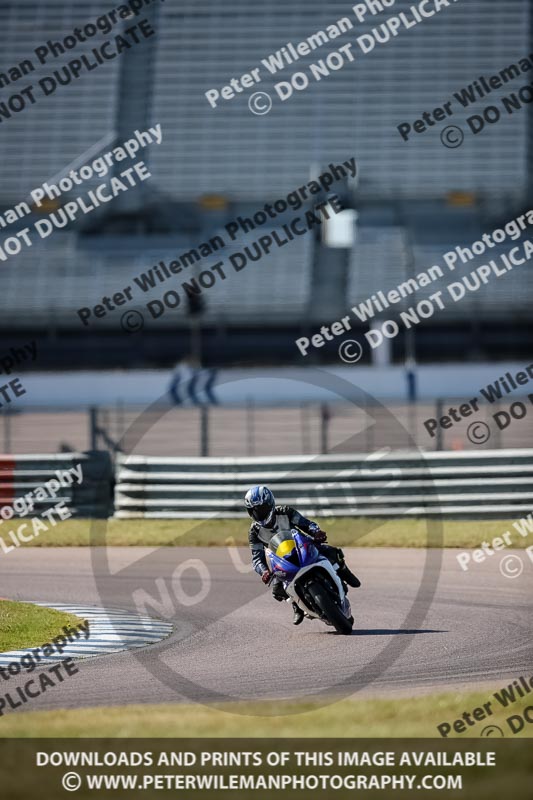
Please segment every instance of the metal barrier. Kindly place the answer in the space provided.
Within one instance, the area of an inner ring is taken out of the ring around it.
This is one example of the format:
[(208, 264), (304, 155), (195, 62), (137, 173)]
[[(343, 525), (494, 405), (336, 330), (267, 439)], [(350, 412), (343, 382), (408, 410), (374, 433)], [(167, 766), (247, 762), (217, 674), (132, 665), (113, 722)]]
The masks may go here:
[(69, 508), (72, 517), (106, 518), (112, 513), (112, 495), (113, 469), (111, 459), (107, 452), (97, 451), (80, 453), (73, 452), (53, 455), (0, 455), (0, 504), (3, 518), (8, 519), (2, 507), (12, 507), (16, 516), (31, 503), (32, 508), (26, 513), (36, 516), (45, 512), (60, 501)]
[(317, 516), (389, 517), (404, 516), (520, 516), (533, 510), (533, 448), (475, 452), (441, 452), (433, 453), (391, 452), (366, 454), (259, 458), (183, 458), (118, 455), (116, 465), (115, 518), (234, 518), (242, 515), (244, 492), (253, 484), (268, 484), (275, 494), (279, 503), (294, 505), (304, 513)]

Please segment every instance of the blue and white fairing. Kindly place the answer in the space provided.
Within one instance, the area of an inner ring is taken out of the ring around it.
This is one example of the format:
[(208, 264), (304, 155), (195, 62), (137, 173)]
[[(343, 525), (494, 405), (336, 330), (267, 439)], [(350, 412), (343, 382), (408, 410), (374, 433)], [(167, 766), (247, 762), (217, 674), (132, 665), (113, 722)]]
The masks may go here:
[(291, 601), (297, 604), (308, 617), (314, 618), (318, 616), (316, 609), (307, 604), (298, 588), (299, 584), (314, 578), (309, 573), (320, 571), (329, 575), (330, 585), (334, 585), (340, 607), (343, 613), (348, 619), (351, 615), (350, 605), (344, 586), (337, 573), (338, 565), (332, 565), (326, 557), (322, 555), (309, 537), (296, 530), (276, 533), (269, 542), (266, 554), (273, 576), (282, 580), (285, 589)]

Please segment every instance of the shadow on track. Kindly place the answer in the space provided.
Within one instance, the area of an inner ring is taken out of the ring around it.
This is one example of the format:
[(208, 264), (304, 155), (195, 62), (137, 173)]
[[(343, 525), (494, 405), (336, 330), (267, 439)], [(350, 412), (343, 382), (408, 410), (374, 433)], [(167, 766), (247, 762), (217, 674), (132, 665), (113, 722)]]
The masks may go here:
[(445, 633), (449, 632), (444, 630), (422, 629), (417, 629), (413, 630), (407, 629), (371, 629), (367, 630), (352, 630), (352, 636), (366, 636), (389, 635), (406, 635), (425, 634)]

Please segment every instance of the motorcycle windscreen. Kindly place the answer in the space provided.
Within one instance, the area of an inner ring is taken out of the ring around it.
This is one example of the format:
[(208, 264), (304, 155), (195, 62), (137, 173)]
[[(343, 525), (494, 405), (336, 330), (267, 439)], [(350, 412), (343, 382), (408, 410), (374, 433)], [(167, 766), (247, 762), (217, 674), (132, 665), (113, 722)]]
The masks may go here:
[(274, 574), (278, 573), (282, 573), (287, 577), (296, 573), (301, 567), (299, 553), (293, 535), (289, 532), (281, 532), (274, 535), (270, 541), (268, 547), (267, 556)]
[[(269, 541), (268, 548), (273, 552), (283, 557), (286, 552), (293, 548), (295, 544), (292, 531), (287, 530), (285, 531), (280, 531), (274, 534)], [(282, 548), (283, 552), (278, 553), (278, 548)]]

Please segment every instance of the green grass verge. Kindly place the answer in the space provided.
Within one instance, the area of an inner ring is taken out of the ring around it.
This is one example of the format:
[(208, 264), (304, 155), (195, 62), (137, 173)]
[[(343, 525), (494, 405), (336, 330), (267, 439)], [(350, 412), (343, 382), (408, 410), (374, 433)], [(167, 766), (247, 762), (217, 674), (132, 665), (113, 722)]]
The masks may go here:
[(503, 688), (498, 686), (493, 689), (473, 693), (445, 694), (395, 699), (355, 699), (333, 703), (325, 707), (309, 702), (289, 702), (283, 705), (288, 714), (275, 717), (280, 702), (244, 703), (213, 708), (196, 705), (156, 705), (95, 708), (6, 714), (0, 721), (0, 737), (107, 737), (140, 737), (144, 738), (165, 737), (187, 738), (192, 737), (270, 737), (275, 732), (276, 737), (433, 738), (441, 738), (436, 726), (444, 722), (452, 723), (466, 711), (470, 712), (492, 699), (494, 714), (484, 721), (480, 721), (461, 735), (454, 734), (448, 738), (479, 737), (486, 724), (500, 725), (508, 738), (533, 737), (533, 725), (527, 724), (522, 732), (513, 737), (504, 719), (518, 713), (528, 704), (525, 700), (506, 709), (498, 709), (491, 692)]
[[(27, 545), (35, 547), (104, 545), (113, 546), (202, 546), (247, 545), (248, 524), (245, 518), (241, 520), (112, 520), (107, 521), (71, 520), (60, 522)], [(377, 547), (385, 546), (398, 547), (424, 547), (428, 546), (428, 533), (432, 534), (429, 543), (438, 546), (439, 523), (417, 518), (404, 518), (393, 520), (386, 520), (359, 518), (335, 518), (320, 520), (330, 536), (330, 541), (338, 546)], [(533, 533), (528, 537), (521, 537), (512, 526), (512, 520), (445, 520), (441, 523), (444, 547), (476, 548), (482, 541), (489, 541), (509, 530), (512, 534), (513, 547), (523, 548), (533, 543)]]
[(0, 652), (5, 652), (16, 649), (41, 646), (60, 634), (63, 627), (68, 625), (77, 626), (82, 620), (74, 615), (38, 606), (28, 603), (0, 600)]

